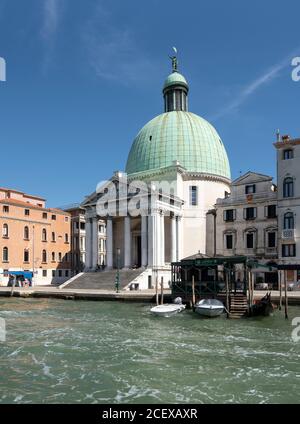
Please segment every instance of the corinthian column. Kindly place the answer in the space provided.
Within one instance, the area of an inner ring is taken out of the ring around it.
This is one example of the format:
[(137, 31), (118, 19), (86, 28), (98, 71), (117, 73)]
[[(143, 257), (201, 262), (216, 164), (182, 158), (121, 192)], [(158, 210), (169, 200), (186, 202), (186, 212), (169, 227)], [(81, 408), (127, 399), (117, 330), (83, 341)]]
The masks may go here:
[(113, 267), (113, 224), (112, 219), (113, 218), (109, 217), (107, 219), (107, 230), (106, 228), (107, 234), (107, 243), (106, 241), (107, 250), (106, 255), (107, 253), (107, 267), (108, 269), (112, 269)]
[(142, 214), (141, 219), (141, 238), (142, 258), (142, 267), (146, 267), (148, 264), (148, 250), (147, 223), (147, 216), (143, 216)]
[(130, 268), (132, 264), (131, 261), (131, 220), (129, 216), (124, 217), (124, 267), (126, 268)]
[[(86, 229), (86, 242), (85, 240), (86, 246), (85, 265), (85, 272), (90, 271), (91, 271), (92, 267), (92, 222), (90, 218), (89, 217), (86, 221), (85, 227)], [(80, 244), (80, 236), (78, 239), (78, 240)]]
[(91, 226), (92, 228), (92, 269), (95, 270), (97, 269), (98, 263), (98, 252), (99, 248), (98, 233), (98, 218), (96, 217), (95, 216), (92, 220)]

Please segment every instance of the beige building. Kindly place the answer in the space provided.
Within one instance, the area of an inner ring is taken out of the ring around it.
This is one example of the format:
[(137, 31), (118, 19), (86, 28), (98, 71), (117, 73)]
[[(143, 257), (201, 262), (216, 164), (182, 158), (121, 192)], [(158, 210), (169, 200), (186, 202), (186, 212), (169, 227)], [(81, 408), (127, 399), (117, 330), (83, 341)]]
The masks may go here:
[(274, 184), (270, 176), (252, 172), (249, 172), (232, 182), (230, 189), (230, 193), (223, 198), (217, 199), (215, 208), (208, 212), (207, 217), (206, 246), (206, 254), (210, 256), (230, 256), (241, 255), (257, 261), (261, 265), (255, 269), (255, 281), (275, 286), (277, 286), (277, 271), (271, 271), (268, 267), (277, 264), (279, 239), (278, 235), (277, 214), (277, 188)]
[(58, 284), (67, 280), (70, 276), (70, 246), (70, 224), (71, 218), (70, 214), (59, 209), (46, 208), (45, 199), (12, 189), (0, 188), (0, 226), (1, 230), (0, 239), (0, 285), (6, 285), (8, 280), (4, 274), (9, 271), (28, 271), (33, 272), (33, 283), (37, 285)]
[(278, 191), (278, 225), (280, 237), (279, 250), (279, 263), (286, 266), (285, 277), (289, 282), (300, 280), (300, 186), (299, 182), (300, 178), (300, 138), (294, 139), (287, 135), (281, 137), (277, 133), (277, 141), (274, 145), (277, 151)]

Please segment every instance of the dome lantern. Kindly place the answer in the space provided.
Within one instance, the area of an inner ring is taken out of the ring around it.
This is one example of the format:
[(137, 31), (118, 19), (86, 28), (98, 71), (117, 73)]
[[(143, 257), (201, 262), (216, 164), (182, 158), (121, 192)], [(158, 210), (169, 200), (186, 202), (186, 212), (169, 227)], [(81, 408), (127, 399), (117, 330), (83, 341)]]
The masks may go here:
[(164, 112), (179, 111), (188, 111), (188, 106), (187, 97), (189, 89), (188, 84), (184, 76), (178, 72), (178, 62), (176, 55), (169, 58), (172, 60), (172, 72), (167, 78), (164, 84), (163, 90), (164, 102)]

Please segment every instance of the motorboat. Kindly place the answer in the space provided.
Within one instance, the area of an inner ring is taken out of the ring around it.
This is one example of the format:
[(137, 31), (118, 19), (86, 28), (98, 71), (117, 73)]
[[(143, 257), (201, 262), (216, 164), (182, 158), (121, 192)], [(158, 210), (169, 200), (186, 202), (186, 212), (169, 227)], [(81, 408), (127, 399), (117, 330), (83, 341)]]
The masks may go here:
[(182, 299), (180, 298), (176, 298), (173, 304), (168, 304), (158, 305), (150, 309), (150, 312), (155, 315), (159, 316), (168, 317), (172, 316), (184, 310), (187, 307), (183, 304), (182, 303)]
[(223, 303), (218, 300), (214, 299), (203, 299), (196, 303), (195, 307), (195, 311), (199, 314), (203, 316), (210, 317), (216, 317), (222, 314), (224, 310), (224, 306)]

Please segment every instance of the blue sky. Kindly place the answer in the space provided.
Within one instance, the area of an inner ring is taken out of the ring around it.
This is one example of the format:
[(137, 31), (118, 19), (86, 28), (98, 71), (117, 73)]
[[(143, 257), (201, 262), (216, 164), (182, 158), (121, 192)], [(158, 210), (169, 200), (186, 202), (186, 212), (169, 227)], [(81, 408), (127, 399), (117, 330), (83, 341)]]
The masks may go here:
[(230, 160), (233, 178), (238, 177), (240, 172), (251, 170), (276, 176), (275, 152), (272, 145), (277, 127), (284, 134), (300, 137), (299, 105), (300, 95), (300, 84), (291, 80), (291, 58), (300, 55), (299, 21), (300, 11), (299, 1), (288, 0), (284, 2), (227, 0), (163, 0), (0, 0), (0, 56), (7, 61), (7, 82), (0, 82), (0, 129), (1, 151), (0, 185), (47, 197), (49, 206), (59, 206), (83, 200), (83, 196), (93, 191), (99, 181), (109, 178), (114, 170), (124, 169), (131, 144), (136, 134), (145, 123), (163, 111), (161, 91), (164, 79), (170, 72), (169, 54), (173, 45), (179, 50), (179, 68), (190, 83), (189, 110), (207, 119), (215, 126), (225, 143)]

